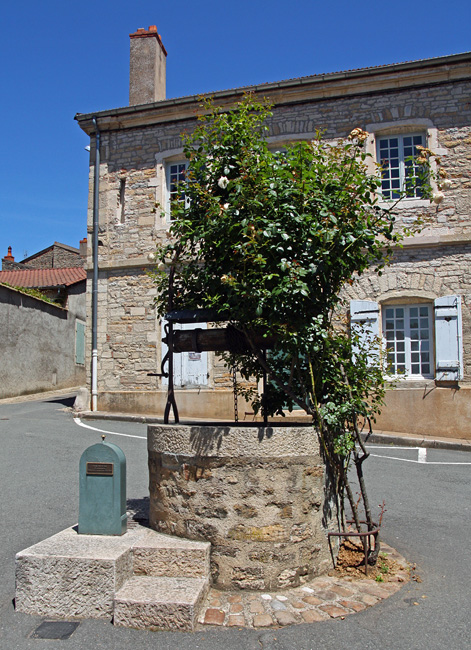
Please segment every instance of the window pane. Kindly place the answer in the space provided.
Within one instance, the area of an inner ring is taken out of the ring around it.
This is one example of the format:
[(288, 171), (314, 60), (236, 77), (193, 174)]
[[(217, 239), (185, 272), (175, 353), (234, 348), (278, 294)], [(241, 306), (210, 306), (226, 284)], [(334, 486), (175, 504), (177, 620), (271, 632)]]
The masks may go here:
[(421, 188), (422, 182), (418, 180), (418, 174), (419, 166), (412, 160), (420, 154), (416, 146), (425, 144), (425, 135), (413, 135), (405, 134), (403, 135), (377, 139), (377, 159), (381, 162), (382, 172), (382, 180), (393, 180), (393, 185), (382, 185), (382, 194), (386, 199), (399, 198), (402, 191), (409, 197), (420, 197), (423, 193)]
[(430, 376), (430, 371), (433, 367), (430, 342), (431, 332), (431, 313), (429, 305), (399, 305), (386, 307), (383, 312), (383, 332), (385, 336), (388, 348), (387, 357), (390, 365), (388, 371), (394, 374), (402, 374), (417, 377), (423, 374)]

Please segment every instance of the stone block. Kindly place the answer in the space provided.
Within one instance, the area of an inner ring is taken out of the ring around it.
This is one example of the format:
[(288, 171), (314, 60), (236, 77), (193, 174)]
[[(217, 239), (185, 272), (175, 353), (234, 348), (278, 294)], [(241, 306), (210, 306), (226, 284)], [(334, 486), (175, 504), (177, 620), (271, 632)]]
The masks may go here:
[(136, 576), (128, 580), (115, 596), (114, 619), (114, 625), (142, 629), (156, 630), (160, 629), (173, 630), (192, 630), (196, 622), (199, 609), (208, 591), (208, 581), (201, 578), (181, 578)]
[(133, 569), (135, 575), (182, 577), (191, 577), (195, 578), (209, 576), (210, 544), (205, 542), (198, 542), (169, 536), (151, 531), (133, 547), (133, 556), (134, 560)]
[(107, 618), (111, 619), (113, 612), (113, 604), (114, 594), (132, 574), (132, 545), (146, 533), (146, 529), (139, 527), (119, 536), (79, 535), (75, 528), (69, 528), (41, 542), (18, 553), (16, 557), (16, 590), (15, 601), (17, 611), (40, 616)]

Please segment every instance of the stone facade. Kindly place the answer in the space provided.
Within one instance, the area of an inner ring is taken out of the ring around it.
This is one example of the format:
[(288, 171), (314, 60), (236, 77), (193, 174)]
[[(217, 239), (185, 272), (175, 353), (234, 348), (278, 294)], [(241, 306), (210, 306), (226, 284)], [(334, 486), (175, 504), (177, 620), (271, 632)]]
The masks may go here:
[[(274, 114), (269, 123), (272, 146), (314, 137), (319, 129), (329, 141), (345, 137), (355, 127), (361, 127), (371, 133), (366, 146), (375, 157), (377, 137), (400, 133), (422, 133), (428, 146), (438, 153), (452, 183), (439, 206), (420, 199), (407, 199), (397, 209), (399, 226), (409, 224), (418, 214), (426, 220), (423, 232), (407, 240), (381, 277), (366, 274), (346, 291), (346, 298), (379, 301), (432, 301), (444, 295), (461, 295), (462, 312), (463, 370), (459, 380), (447, 386), (435, 380), (406, 382), (390, 401), (394, 412), (386, 408), (377, 425), (388, 430), (409, 431), (413, 420), (417, 425), (417, 433), (469, 437), (469, 427), (462, 422), (471, 409), (471, 347), (470, 285), (471, 183), (471, 53), (434, 59), (306, 78), (213, 94), (215, 103), (230, 107), (246, 90), (271, 99)], [(161, 380), (146, 373), (159, 371), (161, 356), (161, 329), (152, 307), (154, 288), (147, 273), (152, 267), (149, 256), (166, 237), (168, 226), (166, 164), (183, 159), (181, 134), (194, 128), (199, 103), (196, 96), (107, 111), (95, 114), (101, 135), (99, 223), (98, 409), (162, 414), (166, 389)], [(233, 403), (228, 373), (213, 355), (209, 355), (207, 385), (179, 389), (177, 399), (182, 415), (233, 418)], [(75, 117), (91, 138), (90, 194), (88, 232), (92, 232), (95, 131), (91, 115), (80, 114)], [(396, 413), (398, 402), (414, 404), (413, 409)], [(417, 418), (416, 408), (434, 413), (434, 418)], [(86, 264), (91, 269), (91, 247)], [(457, 395), (462, 406), (456, 410)], [(401, 401), (406, 390), (408, 399)]]
[(24, 259), (20, 262), (16, 262), (11, 254), (11, 247), (9, 247), (7, 255), (2, 260), (2, 270), (9, 270), (35, 268), (37, 269), (66, 268), (83, 267), (85, 260), (82, 254), (82, 245), (87, 243), (85, 239), (80, 242), (81, 247), (80, 249), (56, 242), (47, 248)]

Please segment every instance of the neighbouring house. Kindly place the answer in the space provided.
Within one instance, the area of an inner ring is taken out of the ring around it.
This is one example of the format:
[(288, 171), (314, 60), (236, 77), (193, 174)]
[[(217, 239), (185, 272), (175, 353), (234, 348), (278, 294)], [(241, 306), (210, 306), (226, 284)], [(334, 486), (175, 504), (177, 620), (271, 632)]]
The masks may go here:
[[(82, 385), (86, 382), (85, 361), (86, 288), (86, 272), (80, 264), (74, 249), (61, 244), (55, 244), (45, 251), (43, 262), (46, 268), (29, 267), (24, 262), (40, 258), (42, 254), (36, 254), (19, 264), (20, 268), (14, 266), (0, 272), (0, 359), (1, 367), (0, 398)], [(58, 256), (49, 255), (56, 247), (60, 247), (60, 252), (65, 251), (64, 260), (69, 252), (73, 255), (67, 261), (75, 266), (57, 268)], [(15, 263), (9, 247), (9, 252), (2, 261), (8, 266)]]
[(50, 246), (30, 256), (26, 257), (20, 262), (15, 261), (12, 252), (11, 246), (8, 247), (7, 255), (2, 258), (2, 270), (12, 270), (25, 268), (36, 268), (41, 269), (83, 267), (85, 261), (87, 241), (85, 237), (80, 243), (80, 248), (76, 248), (59, 242), (55, 242)]
[[(405, 199), (398, 209), (398, 224), (408, 224), (419, 214), (428, 223), (421, 233), (406, 240), (382, 275), (366, 274), (346, 290), (352, 322), (359, 322), (386, 338), (391, 366), (399, 378), (397, 389), (387, 392), (386, 407), (377, 422), (377, 429), (454, 437), (470, 437), (471, 395), (471, 171), (471, 52), (423, 60), (317, 75), (212, 93), (215, 103), (228, 108), (249, 91), (273, 103), (273, 115), (269, 123), (269, 141), (275, 149), (299, 139), (312, 139), (319, 129), (330, 140), (346, 137), (356, 126), (368, 131), (367, 149), (383, 166), (383, 201), (391, 201), (405, 182), (406, 159), (420, 143), (439, 154), (451, 185), (432, 205), (418, 194)], [(197, 113), (201, 110), (199, 96), (165, 99), (165, 48), (155, 26), (131, 34), (130, 106), (76, 116), (77, 122), (91, 138), (90, 189), (93, 193), (96, 129), (101, 133), (99, 181), (98, 406), (101, 410), (163, 414), (166, 390), (165, 381), (147, 374), (159, 372), (163, 349), (161, 325), (152, 307), (154, 289), (148, 271), (153, 267), (149, 257), (165, 236), (169, 225), (169, 200), (187, 166), (182, 150), (182, 133), (193, 130)], [(213, 353), (182, 353), (175, 375), (178, 405), (183, 416), (233, 418), (233, 398), (230, 372)], [(92, 231), (93, 202), (89, 202), (88, 233)], [(87, 270), (93, 266), (88, 248)]]

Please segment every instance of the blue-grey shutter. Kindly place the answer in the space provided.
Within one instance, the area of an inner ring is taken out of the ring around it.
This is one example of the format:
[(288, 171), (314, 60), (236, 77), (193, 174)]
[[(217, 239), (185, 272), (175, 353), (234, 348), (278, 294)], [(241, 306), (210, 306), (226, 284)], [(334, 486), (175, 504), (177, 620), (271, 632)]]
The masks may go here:
[(441, 297), (436, 299), (434, 304), (435, 310), (435, 340), (436, 362), (436, 379), (440, 381), (456, 381), (463, 378), (462, 324), (461, 307), (461, 296), (457, 295), (450, 295)]
[(77, 320), (76, 323), (76, 335), (75, 358), (76, 364), (85, 365), (85, 324)]
[[(350, 313), (351, 331), (359, 336), (361, 343), (366, 345), (379, 335), (379, 307), (378, 302), (366, 300), (352, 300), (350, 303)], [(373, 363), (377, 360), (373, 357), (370, 357), (370, 362)], [(355, 354), (355, 346), (354, 351)]]
[[(206, 385), (208, 384), (208, 352), (185, 352), (174, 354), (174, 387), (188, 387)], [(174, 323), (174, 330), (185, 329), (193, 329), (197, 327), (201, 329), (207, 329), (207, 323), (189, 324), (184, 324)], [(164, 357), (168, 349), (165, 343), (162, 342), (162, 358)], [(163, 377), (162, 384), (168, 386), (168, 379)], [(166, 321), (162, 318), (162, 333)]]
[[(208, 373), (207, 352), (188, 352), (180, 354), (182, 358), (181, 362), (182, 366), (181, 371), (181, 382), (182, 386), (196, 386), (207, 385), (208, 381)], [(201, 329), (207, 329), (207, 323), (200, 323), (195, 326), (195, 324), (183, 324), (181, 329), (187, 329), (191, 330), (197, 327)]]

